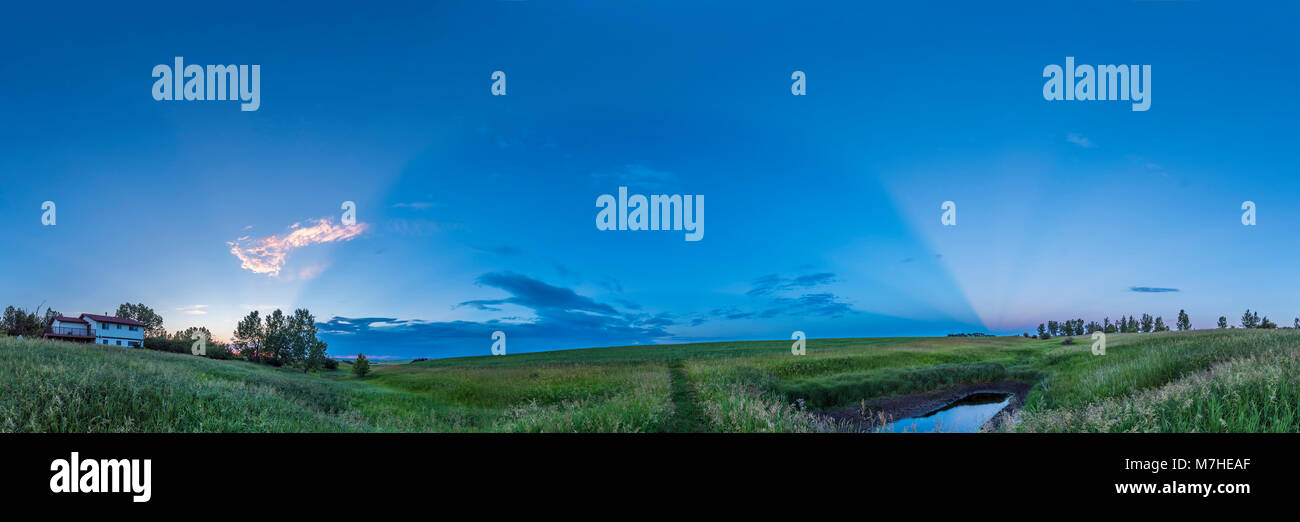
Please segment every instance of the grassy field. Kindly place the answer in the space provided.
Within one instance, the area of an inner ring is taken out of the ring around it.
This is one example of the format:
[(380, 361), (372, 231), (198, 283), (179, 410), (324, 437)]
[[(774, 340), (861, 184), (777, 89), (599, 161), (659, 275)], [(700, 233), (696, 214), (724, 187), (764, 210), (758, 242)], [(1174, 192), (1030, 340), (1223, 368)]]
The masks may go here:
[(0, 432), (269, 432), (402, 431), (625, 432), (810, 432), (848, 429), (817, 412), (855, 406), (864, 400), (994, 381), (1022, 381), (1035, 385), (1011, 429), (1019, 431), (1300, 432), (1300, 330), (1276, 330), (1226, 330), (1109, 335), (1107, 355), (1094, 357), (1085, 338), (1067, 347), (1059, 339), (991, 338), (886, 338), (809, 340), (806, 356), (791, 356), (790, 341), (713, 343), (606, 348), (374, 365), (374, 374), (359, 380), (344, 365), (338, 370), (315, 375), (254, 364), (135, 349), (0, 337)]

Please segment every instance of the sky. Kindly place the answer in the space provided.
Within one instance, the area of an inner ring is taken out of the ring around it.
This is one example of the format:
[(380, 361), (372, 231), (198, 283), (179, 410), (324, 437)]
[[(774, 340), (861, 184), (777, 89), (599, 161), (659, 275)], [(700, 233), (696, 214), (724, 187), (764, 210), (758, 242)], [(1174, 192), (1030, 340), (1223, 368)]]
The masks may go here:
[[(1182, 308), (1198, 329), (1251, 308), (1286, 326), (1300, 313), (1296, 158), (1298, 7), (1207, 2), (1005, 3), (842, 3), (547, 2), (527, 1), (279, 5), (229, 1), (220, 10), (167, 2), (150, 8), (13, 6), (0, 25), (0, 224), (0, 303), (76, 314), (113, 312), (123, 302), (146, 303), (163, 316), (168, 330), (203, 325), (224, 340), (250, 310), (309, 308), (332, 355), (397, 358), (489, 355), (494, 330), (506, 333), (509, 353), (564, 348), (728, 340), (890, 336), (927, 336), (961, 332), (1020, 334), (1044, 321), (1151, 313), (1171, 324)], [(179, 56), (188, 64), (259, 65), (260, 107), (243, 112), (238, 101), (155, 100), (153, 70)], [(684, 231), (599, 230), (597, 198), (629, 193), (699, 195), (706, 201), (703, 239), (687, 242)], [(1136, 112), (1128, 101), (1046, 100), (1044, 68), (1077, 63), (1150, 65), (1150, 109)], [(1255, 203), (1256, 225), (1242, 225), (1244, 201)], [(943, 202), (955, 203), (955, 226), (943, 225)], [(505, 96), (493, 95), (495, 70), (505, 73)], [(804, 72), (804, 95), (792, 94), (794, 70)], [(46, 200), (56, 204), (55, 224), (44, 225)], [(344, 216), (343, 202), (355, 203), (355, 225)]]

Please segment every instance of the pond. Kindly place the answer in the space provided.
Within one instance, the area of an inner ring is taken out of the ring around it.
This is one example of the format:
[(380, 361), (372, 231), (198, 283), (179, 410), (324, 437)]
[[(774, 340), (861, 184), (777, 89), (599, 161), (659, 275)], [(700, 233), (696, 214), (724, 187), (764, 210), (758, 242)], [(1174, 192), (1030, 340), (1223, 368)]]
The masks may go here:
[(921, 416), (900, 419), (880, 429), (879, 432), (892, 433), (926, 433), (933, 432), (956, 433), (977, 433), (983, 425), (1009, 404), (1013, 394), (1003, 393), (975, 393), (964, 397), (943, 407)]

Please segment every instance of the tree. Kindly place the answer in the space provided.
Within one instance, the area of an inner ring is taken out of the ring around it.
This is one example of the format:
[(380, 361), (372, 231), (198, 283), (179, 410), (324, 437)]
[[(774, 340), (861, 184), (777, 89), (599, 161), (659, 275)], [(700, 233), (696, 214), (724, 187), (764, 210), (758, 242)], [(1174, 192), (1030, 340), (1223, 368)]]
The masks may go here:
[(1148, 333), (1153, 331), (1154, 325), (1154, 321), (1152, 317), (1148, 314), (1143, 314), (1141, 320), (1140, 331), (1144, 333)]
[(1244, 313), (1241, 319), (1241, 326), (1244, 328), (1255, 328), (1258, 324), (1258, 315), (1256, 312), (1253, 316), (1251, 311), (1248, 308)]
[(264, 338), (261, 350), (264, 357), (281, 360), (287, 351), (291, 339), (286, 318), (280, 310), (276, 309), (264, 318)]
[(163, 327), (164, 319), (152, 309), (142, 303), (133, 304), (129, 303), (123, 303), (118, 308), (115, 314), (116, 317), (135, 320), (145, 324), (144, 329), (144, 335), (147, 337), (166, 337), (166, 332)]
[(29, 337), (32, 335), (32, 315), (22, 309), (9, 305), (5, 310), (0, 323), (7, 334), (13, 336), (21, 335)]
[(1277, 324), (1272, 322), (1265, 316), (1259, 324), (1257, 328), (1266, 329), (1272, 329), (1277, 328)]
[(352, 373), (360, 378), (364, 378), (366, 374), (368, 374), (370, 370), (370, 365), (364, 354), (358, 354), (358, 355), (352, 367)]
[(1164, 323), (1162, 317), (1157, 316), (1154, 323), (1153, 330), (1155, 332), (1159, 332), (1168, 331), (1169, 327)]
[(317, 338), (317, 329), (313, 315), (306, 309), (296, 309), (288, 321), (286, 335), (287, 341), (281, 357), (287, 363), (301, 363), (305, 373), (313, 369), (318, 369), (324, 365), (325, 344)]
[(319, 370), (325, 367), (328, 361), (327, 352), (327, 343), (313, 337), (310, 344), (307, 358), (305, 364), (307, 370)]
[(1038, 327), (1038, 337), (1041, 339), (1049, 339), (1050, 337), (1044, 325), (1045, 324), (1040, 323)]
[(1176, 325), (1178, 330), (1181, 331), (1189, 330), (1191, 328), (1190, 319), (1184, 310), (1180, 309)]
[(260, 361), (260, 348), (265, 336), (260, 317), (259, 312), (254, 310), (249, 313), (238, 323), (235, 331), (233, 337), (234, 342), (238, 345), (240, 353), (246, 357), (248, 356), (247, 350), (252, 350), (252, 360), (256, 361)]
[(203, 335), (205, 339), (211, 341), (213, 337), (210, 331), (205, 327), (200, 326), (198, 327), (191, 327), (173, 332), (170, 338), (174, 341), (193, 341), (193, 333), (199, 333)]
[(40, 313), (39, 305), (35, 312), (28, 312), (24, 309), (8, 305), (0, 319), (0, 330), (12, 336), (22, 335), (29, 338), (42, 336), (45, 330), (50, 324), (51, 320), (59, 314), (48, 308), (44, 314)]
[(1228, 326), (1227, 320), (1225, 316), (1220, 316), (1217, 323), (1217, 327), (1220, 329), (1226, 329)]

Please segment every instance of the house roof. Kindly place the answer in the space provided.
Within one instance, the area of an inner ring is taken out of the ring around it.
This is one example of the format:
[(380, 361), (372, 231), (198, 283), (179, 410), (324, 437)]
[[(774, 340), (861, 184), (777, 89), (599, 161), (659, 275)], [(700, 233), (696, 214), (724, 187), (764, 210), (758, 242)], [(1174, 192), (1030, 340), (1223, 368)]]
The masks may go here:
[(54, 320), (64, 322), (88, 324), (85, 320), (78, 318), (68, 317), (62, 316), (58, 316), (52, 319)]
[(122, 324), (137, 326), (146, 326), (144, 323), (130, 319), (108, 316), (103, 315), (87, 314), (82, 313), (80, 317), (83, 318), (89, 318), (98, 322)]

